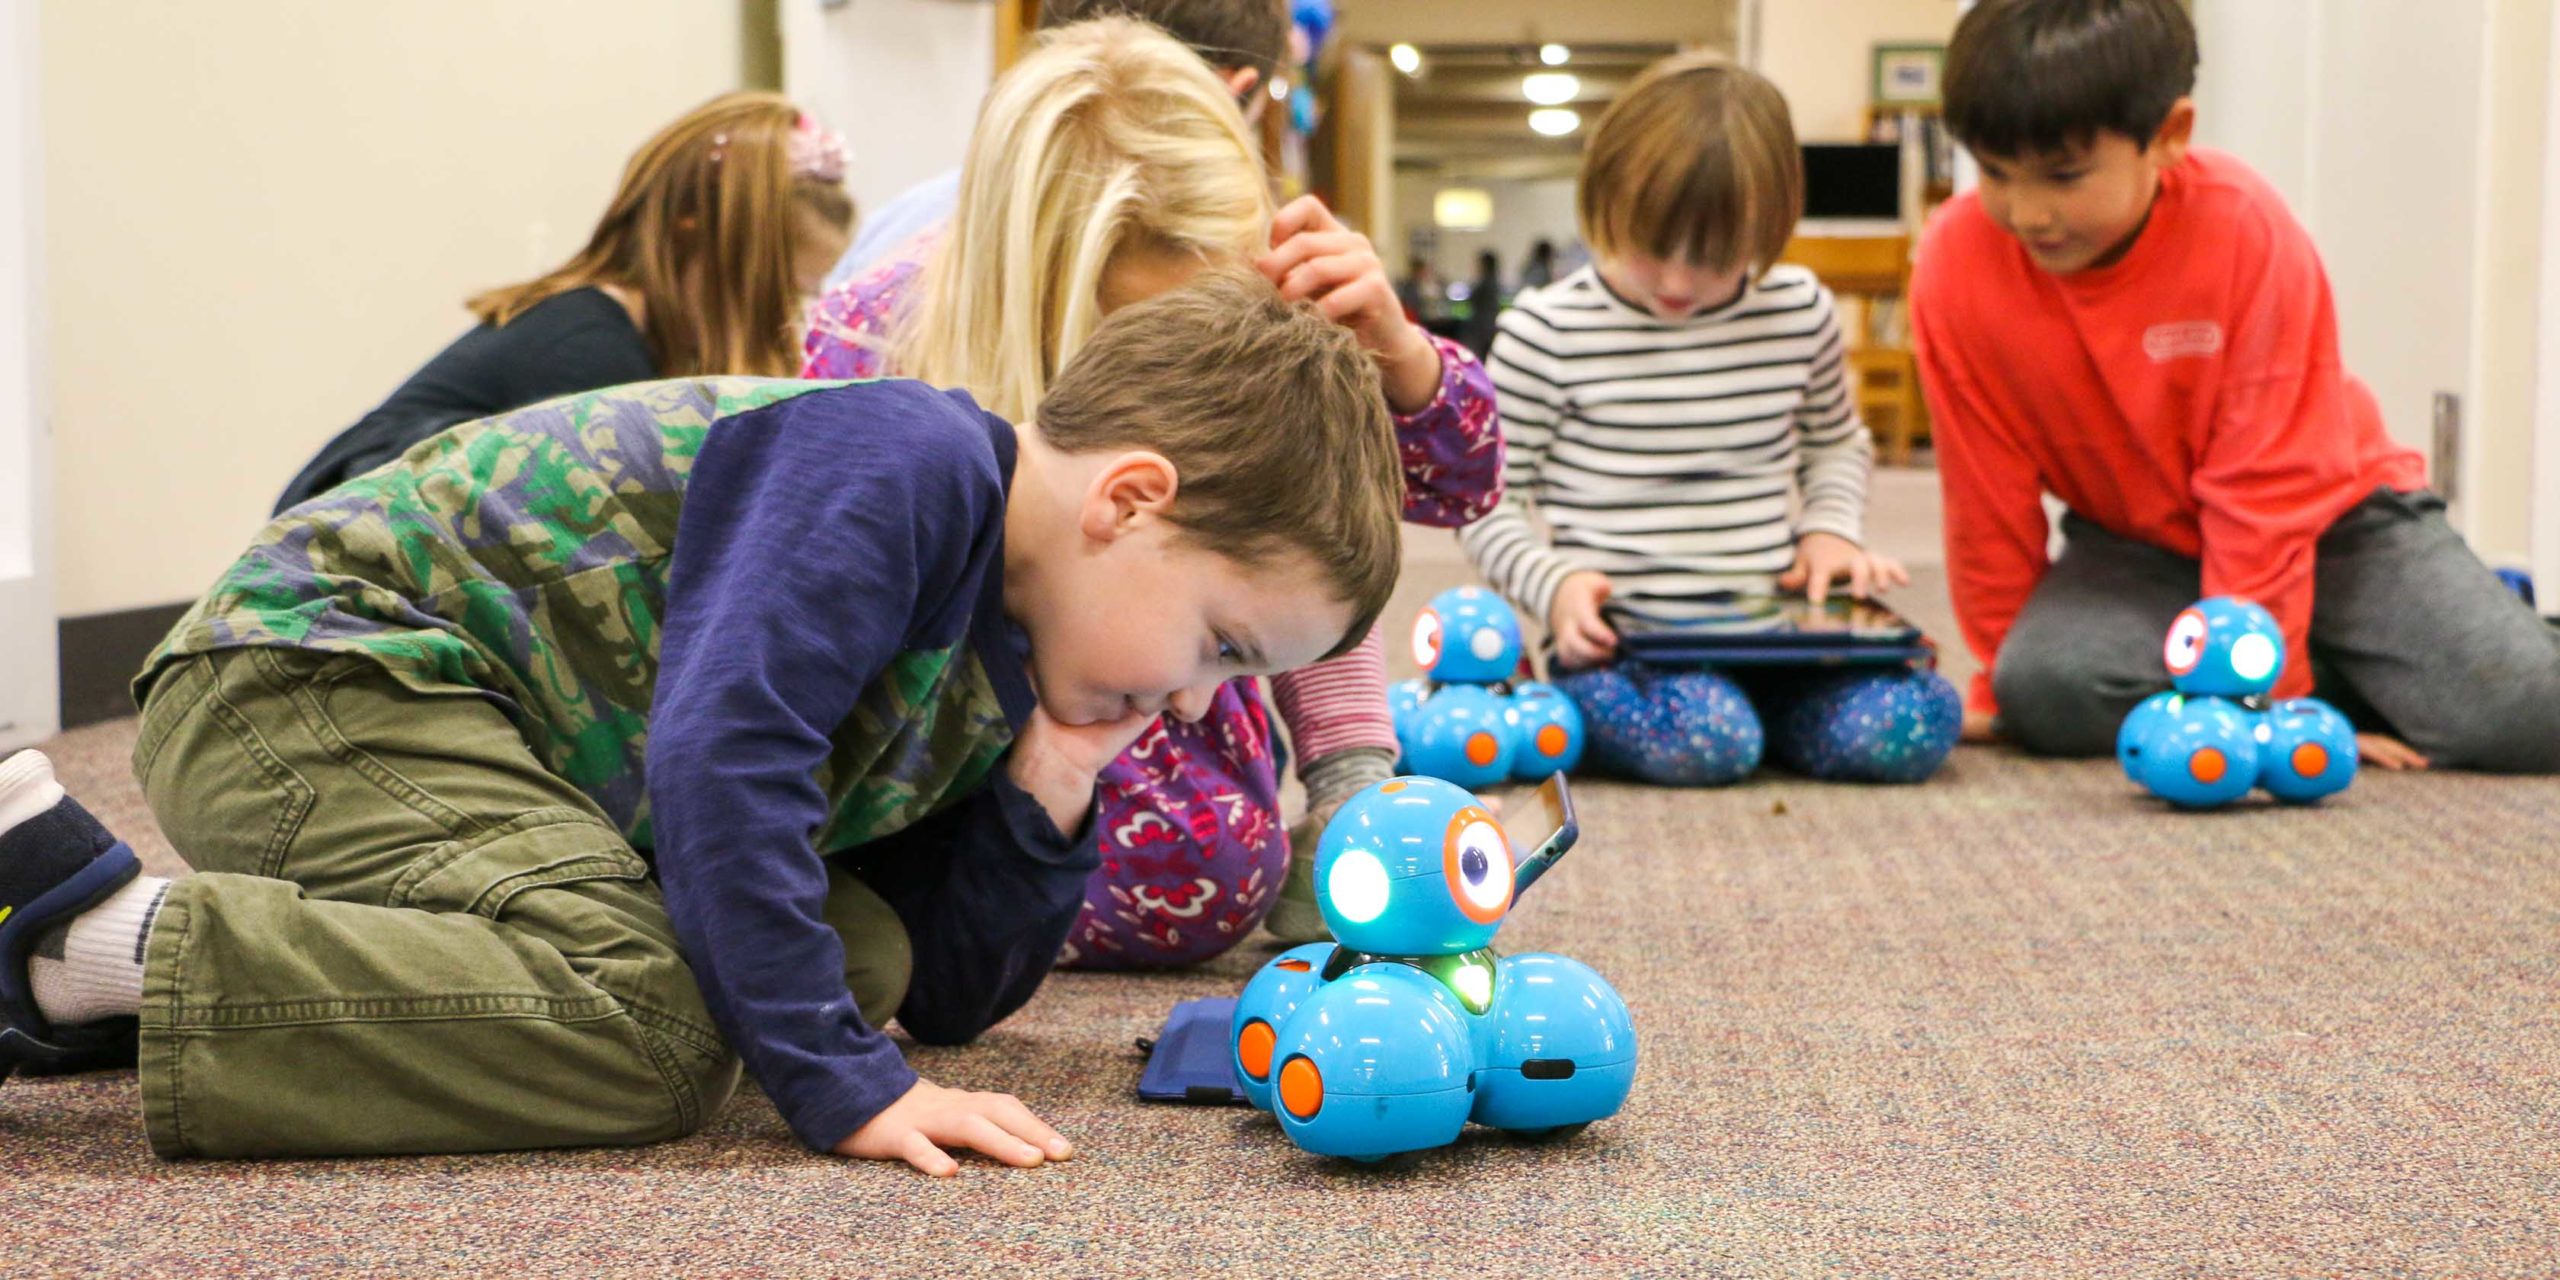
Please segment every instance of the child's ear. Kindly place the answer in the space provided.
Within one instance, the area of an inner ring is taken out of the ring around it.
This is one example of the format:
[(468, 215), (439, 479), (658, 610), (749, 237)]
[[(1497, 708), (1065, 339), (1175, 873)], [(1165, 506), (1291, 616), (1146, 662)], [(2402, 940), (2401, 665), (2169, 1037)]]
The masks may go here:
[(2180, 97), (2173, 103), (2154, 138), (2150, 149), (2160, 167), (2169, 168), (2183, 160), (2192, 141), (2196, 120), (2196, 107), (2193, 97)]
[(1109, 460), (1093, 475), (1079, 519), (1085, 536), (1097, 542), (1111, 542), (1148, 518), (1160, 517), (1172, 506), (1179, 484), (1178, 471), (1170, 460), (1155, 452), (1141, 450), (1124, 453)]

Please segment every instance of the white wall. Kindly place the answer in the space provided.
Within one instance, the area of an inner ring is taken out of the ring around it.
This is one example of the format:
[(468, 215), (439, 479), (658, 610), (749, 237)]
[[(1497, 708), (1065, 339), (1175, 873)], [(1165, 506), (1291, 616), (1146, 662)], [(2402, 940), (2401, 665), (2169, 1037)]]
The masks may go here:
[[(2533, 496), (2530, 514), (2532, 569), (2538, 584), (2560, 584), (2560, 90), (2550, 90), (2544, 119), (2546, 132), (2542, 164), (2542, 220), (2538, 351), (2537, 424), (2532, 453)], [(2548, 42), (2546, 86), (2560, 85), (2560, 31)], [(2545, 595), (2542, 604), (2546, 614), (2560, 614), (2560, 595)], [(2541, 590), (2560, 593), (2560, 586), (2544, 585)]]
[(1762, 0), (1757, 16), (1758, 69), (1788, 97), (1799, 138), (1807, 142), (1860, 141), (1859, 126), (1872, 91), (1872, 46), (1881, 43), (1945, 43), (1961, 12), (1958, 0)]
[(192, 599), (242, 549), (297, 466), (466, 326), (463, 296), (549, 267), (584, 239), (631, 150), (662, 124), (740, 80), (740, 6), (708, 0), (365, 0), (231, 0), (206, 4), (55, 0), (40, 11), (51, 382), (55, 409), (59, 608), (74, 615)]
[(1378, 247), (1392, 275), (1403, 275), (1414, 230), (1432, 227), (1434, 193), (1447, 186), (1461, 186), (1487, 190), (1493, 199), (1493, 224), (1483, 232), (1439, 230), (1432, 266), (1444, 281), (1470, 280), (1475, 276), (1477, 255), (1489, 247), (1499, 255), (1504, 279), (1515, 284), (1532, 244), (1542, 237), (1553, 241), (1561, 262), (1579, 239), (1574, 208), (1575, 185), (1572, 179), (1506, 180), (1447, 179), (1413, 172), (1398, 172), (1395, 183), (1398, 232), (1389, 244), (1381, 237)]
[(2439, 389), (2463, 396), (2464, 432), (2458, 474), (2436, 478), (2456, 490), (2454, 520), (2484, 558), (2501, 563), (2525, 558), (2533, 502), (2531, 480), (2538, 335), (2537, 277), (2543, 252), (2541, 179), (2553, 38), (2550, 0), (2438, 0), (2426, 5), (2340, 5), (2311, 0), (2199, 0), (2196, 10), (2204, 56), (2199, 88), (2199, 140), (2241, 156), (2282, 190), (2319, 247), (2337, 298), (2343, 359), (2374, 389), (2393, 437), (2424, 451), (2431, 447), (2432, 398)]
[(2560, 252), (2560, 245), (2545, 240), (2542, 160), (2548, 135), (2555, 22), (2550, 0), (2491, 0), (2479, 168), (2484, 182), (2473, 267), (2479, 285), (2470, 326), (2475, 336), (2464, 484), (2469, 495), (2468, 533), (2475, 548), (2493, 563), (2527, 563), (2535, 503), (2560, 509), (2560, 487), (2534, 488), (2535, 414), (2540, 380), (2560, 375), (2540, 359), (2540, 325), (2560, 321), (2540, 314), (2541, 263)]
[(41, 191), (37, 29), (32, 8), (14, 6), (0, 12), (0, 755), (50, 736), (57, 726), (56, 635), (50, 528), (50, 458), (41, 301), (44, 285), (39, 236)]
[(960, 166), (982, 97), (992, 80), (995, 6), (985, 0), (862, 0), (825, 10), (814, 0), (780, 0), (785, 90), (851, 139), (853, 154), (848, 184), (864, 211), (875, 209), (914, 183)]

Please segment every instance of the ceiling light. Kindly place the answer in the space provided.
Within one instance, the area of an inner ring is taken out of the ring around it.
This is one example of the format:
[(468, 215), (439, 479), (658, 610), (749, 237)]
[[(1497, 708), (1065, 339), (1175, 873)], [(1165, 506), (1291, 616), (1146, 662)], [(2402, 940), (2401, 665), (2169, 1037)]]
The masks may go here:
[(1573, 101), (1579, 93), (1579, 79), (1570, 73), (1558, 72), (1541, 72), (1528, 75), (1522, 80), (1522, 93), (1530, 102), (1545, 106), (1554, 106)]
[(1529, 123), (1531, 128), (1539, 134), (1552, 137), (1559, 137), (1572, 133), (1580, 127), (1581, 117), (1571, 109), (1550, 107), (1530, 112)]
[(1476, 188), (1450, 187), (1436, 192), (1433, 203), (1433, 220), (1437, 227), (1450, 230), (1483, 230), (1491, 225), (1493, 218), (1493, 206), (1490, 192)]
[(1398, 71), (1409, 76), (1417, 74), (1421, 65), (1421, 56), (1417, 48), (1409, 43), (1399, 43), (1392, 45), (1389, 54), (1391, 62)]
[(1567, 46), (1555, 43), (1548, 43), (1540, 46), (1539, 55), (1541, 63), (1548, 66), (1561, 66), (1569, 60), (1570, 51)]

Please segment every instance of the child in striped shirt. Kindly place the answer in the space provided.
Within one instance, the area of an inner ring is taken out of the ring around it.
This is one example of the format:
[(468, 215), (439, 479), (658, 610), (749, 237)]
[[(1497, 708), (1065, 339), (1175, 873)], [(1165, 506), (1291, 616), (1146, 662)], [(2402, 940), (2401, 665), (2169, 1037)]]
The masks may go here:
[[(1744, 778), (1768, 751), (1789, 768), (1824, 780), (1919, 781), (1938, 769), (1958, 736), (1960, 701), (1935, 671), (1856, 672), (1661, 670), (1621, 661), (1602, 605), (1615, 599), (1653, 617), (1703, 616), (1737, 595), (1799, 589), (1818, 601), (1841, 579), (1859, 597), (1909, 582), (1902, 565), (1859, 545), (1872, 441), (1851, 407), (1834, 298), (1803, 267), (1774, 265), (1802, 210), (1801, 164), (1786, 102), (1768, 80), (1707, 53), (1657, 62), (1604, 115), (1585, 154), (1576, 204), (1594, 263), (1523, 297), (1502, 318), (1489, 361), (1509, 439), (1504, 502), (1461, 536), (1474, 565), (1518, 605), (1547, 621), (1560, 685), (1590, 720), (1593, 761), (1603, 769), (1665, 784), (1716, 785)], [(1553, 537), (1541, 536), (1527, 516), (1533, 501)]]

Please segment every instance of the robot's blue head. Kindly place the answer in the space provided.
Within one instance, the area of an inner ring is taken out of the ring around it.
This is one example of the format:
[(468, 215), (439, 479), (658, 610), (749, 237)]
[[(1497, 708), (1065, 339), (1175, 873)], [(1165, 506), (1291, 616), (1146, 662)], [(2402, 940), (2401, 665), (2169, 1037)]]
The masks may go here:
[(1511, 678), (1518, 666), (1523, 648), (1517, 616), (1495, 593), (1480, 587), (1463, 586), (1439, 593), (1416, 619), (1412, 635), (1413, 657), (1432, 679), (1441, 683), (1491, 684)]
[(1320, 909), (1338, 942), (1357, 951), (1395, 955), (1448, 955), (1488, 946), (1513, 902), (1515, 861), (1506, 833), (1476, 797), (1458, 786), (1426, 777), (1399, 777), (1372, 786), (1346, 801), (1328, 824), (1316, 850), (1315, 881)]
[(2164, 661), (2179, 693), (2244, 698), (2271, 691), (2284, 664), (2283, 634), (2270, 613), (2259, 605), (2226, 595), (2203, 600), (2179, 614), (2173, 622), (2164, 647)]

